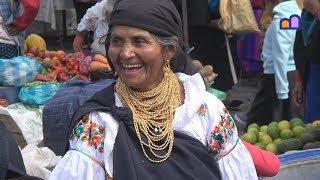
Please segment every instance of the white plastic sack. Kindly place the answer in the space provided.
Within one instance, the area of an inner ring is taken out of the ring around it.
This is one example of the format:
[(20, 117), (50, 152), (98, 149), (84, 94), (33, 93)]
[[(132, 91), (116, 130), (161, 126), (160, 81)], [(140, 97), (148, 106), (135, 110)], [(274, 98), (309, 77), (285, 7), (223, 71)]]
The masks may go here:
[(43, 106), (38, 107), (40, 108), (35, 108), (27, 106), (21, 103), (17, 103), (9, 106), (5, 108), (1, 106), (0, 109), (0, 113), (3, 114), (11, 116), (11, 117), (15, 122), (21, 131), (23, 136), (27, 143), (27, 144), (31, 144), (38, 145), (43, 139), (43, 133), (42, 116), (42, 112)]
[(27, 174), (33, 176), (39, 177), (43, 179), (48, 179), (50, 175), (51, 171), (58, 163), (61, 159), (61, 156), (56, 156), (55, 153), (48, 148), (46, 147), (39, 148), (35, 145), (29, 144), (21, 151), (23, 159)]

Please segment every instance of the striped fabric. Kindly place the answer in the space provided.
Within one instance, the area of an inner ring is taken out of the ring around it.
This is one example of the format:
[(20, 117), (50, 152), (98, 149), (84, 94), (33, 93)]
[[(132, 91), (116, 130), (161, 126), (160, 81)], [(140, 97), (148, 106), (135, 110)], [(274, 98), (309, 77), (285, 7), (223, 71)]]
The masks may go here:
[(43, 68), (42, 68), (41, 64), (34, 60), (33, 59), (21, 56), (19, 56), (12, 59), (0, 59), (0, 86), (22, 86), (26, 84), (27, 83), (34, 81), (36, 75), (41, 72)]
[[(260, 41), (262, 41), (262, 39), (260, 38), (258, 33), (249, 33), (251, 34), (244, 35), (244, 37), (238, 40), (237, 39), (236, 48), (237, 58), (238, 58), (241, 70), (241, 71), (246, 73), (257, 72), (262, 71), (262, 62), (260, 58), (261, 51), (260, 48)], [(254, 12), (257, 22), (259, 22), (261, 18), (262, 14), (262, 10), (260, 9), (254, 9)]]

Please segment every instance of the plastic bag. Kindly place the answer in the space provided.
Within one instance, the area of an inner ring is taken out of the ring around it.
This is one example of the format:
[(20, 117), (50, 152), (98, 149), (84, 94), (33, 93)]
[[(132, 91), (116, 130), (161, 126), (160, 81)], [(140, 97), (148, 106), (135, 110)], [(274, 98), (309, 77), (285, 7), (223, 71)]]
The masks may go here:
[(220, 0), (220, 5), (219, 10), (221, 17), (218, 23), (220, 29), (230, 34), (238, 34), (254, 32), (259, 32), (259, 30), (253, 11), (250, 1), (251, 0)]
[(19, 93), (19, 98), (21, 101), (22, 102), (32, 106), (39, 106), (44, 105), (47, 101), (53, 97), (56, 92), (64, 87), (64, 85), (60, 83), (46, 82), (35, 82), (31, 83), (26, 85), (27, 86), (22, 87)]
[(41, 72), (43, 68), (42, 67), (40, 63), (33, 59), (27, 57), (21, 56), (20, 56), (10, 59), (0, 59), (0, 85), (7, 86), (22, 86), (27, 83), (34, 81), (37, 74)]
[(207, 88), (207, 91), (216, 96), (218, 99), (222, 101), (226, 100), (226, 98), (227, 94), (225, 92), (209, 87), (211, 88)]
[(27, 106), (21, 103), (17, 103), (15, 104), (9, 105), (8, 107), (4, 108), (5, 107), (0, 107), (0, 114), (9, 115), (16, 124), (21, 131), (24, 138), (27, 144), (34, 144), (36, 145), (40, 143), (43, 139), (43, 130), (42, 115), (42, 111), (43, 107), (35, 108)]
[(61, 159), (61, 156), (56, 156), (56, 154), (48, 148), (46, 147), (39, 148), (35, 145), (31, 144), (28, 144), (21, 152), (25, 166), (28, 175), (39, 177), (43, 179), (48, 179), (51, 173), (50, 169), (53, 169), (58, 163)]

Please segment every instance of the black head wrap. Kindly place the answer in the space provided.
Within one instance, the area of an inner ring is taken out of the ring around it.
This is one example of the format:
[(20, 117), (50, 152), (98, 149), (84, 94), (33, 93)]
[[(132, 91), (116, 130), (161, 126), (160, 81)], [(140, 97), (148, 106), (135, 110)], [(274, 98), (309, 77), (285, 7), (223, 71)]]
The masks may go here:
[[(169, 37), (174, 36), (178, 37), (180, 49), (177, 54), (173, 61), (171, 61), (171, 67), (174, 72), (183, 72), (187, 74), (194, 74), (195, 72), (194, 68), (191, 62), (188, 58), (187, 54), (183, 49), (183, 35), (182, 24), (180, 16), (176, 8), (171, 0), (117, 0), (114, 5), (114, 7), (110, 17), (109, 29), (111, 30), (112, 26), (119, 25), (134, 27), (142, 29), (147, 31), (159, 37)], [(109, 32), (107, 37), (107, 41), (106, 48), (108, 53), (109, 41), (111, 32)]]

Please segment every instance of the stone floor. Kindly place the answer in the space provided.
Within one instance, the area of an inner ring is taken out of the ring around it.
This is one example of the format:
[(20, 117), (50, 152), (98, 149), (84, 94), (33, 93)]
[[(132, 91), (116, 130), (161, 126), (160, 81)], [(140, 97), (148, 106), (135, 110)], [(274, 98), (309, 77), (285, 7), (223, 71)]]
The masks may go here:
[[(255, 78), (241, 78), (237, 84), (235, 85), (227, 92), (228, 96), (227, 100), (229, 101), (236, 100), (242, 101), (243, 103), (235, 108), (232, 106), (233, 107), (228, 107), (228, 103), (225, 103), (226, 105), (229, 109), (231, 114), (234, 116), (235, 113), (243, 112), (244, 113), (248, 112), (258, 90), (259, 85), (259, 81), (257, 77), (253, 77)], [(238, 126), (239, 135), (241, 136), (245, 131), (245, 127)]]

